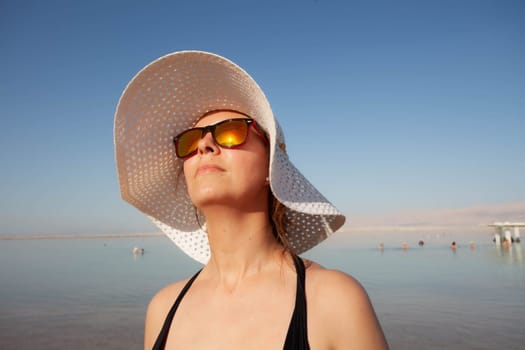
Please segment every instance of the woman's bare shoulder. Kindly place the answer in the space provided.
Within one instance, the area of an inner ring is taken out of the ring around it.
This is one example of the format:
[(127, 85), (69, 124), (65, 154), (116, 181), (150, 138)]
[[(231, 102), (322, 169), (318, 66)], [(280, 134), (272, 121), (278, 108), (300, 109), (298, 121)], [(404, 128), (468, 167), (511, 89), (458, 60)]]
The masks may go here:
[(354, 278), (348, 274), (338, 270), (325, 268), (317, 263), (306, 259), (305, 264), (307, 268), (307, 285), (310, 284), (313, 292), (324, 299), (327, 298), (341, 296), (350, 296), (354, 299), (356, 298), (360, 299), (364, 297), (368, 299), (366, 292), (360, 283)]
[(164, 287), (155, 294), (149, 303), (146, 314), (144, 346), (145, 349), (151, 349), (163, 325), (169, 311), (180, 293), (190, 278), (172, 283)]
[(317, 331), (329, 344), (329, 348), (362, 349), (388, 349), (386, 341), (372, 305), (367, 293), (361, 284), (349, 274), (336, 270), (324, 268), (315, 262), (310, 262), (307, 271), (306, 283), (308, 306), (308, 311), (317, 326)]
[(172, 283), (164, 287), (155, 294), (151, 300), (148, 308), (153, 307), (161, 307), (166, 304), (170, 304), (170, 308), (173, 303), (180, 292), (184, 287), (187, 282), (188, 282), (189, 278), (183, 280)]

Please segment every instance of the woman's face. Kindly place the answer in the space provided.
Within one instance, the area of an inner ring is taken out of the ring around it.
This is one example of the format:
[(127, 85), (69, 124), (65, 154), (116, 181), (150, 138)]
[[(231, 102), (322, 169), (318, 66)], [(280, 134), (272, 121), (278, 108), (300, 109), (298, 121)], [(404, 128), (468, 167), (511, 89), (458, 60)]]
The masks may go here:
[[(216, 205), (223, 206), (237, 207), (247, 211), (258, 210), (267, 205), (268, 187), (266, 179), (268, 175), (269, 162), (267, 142), (253, 130), (253, 126), (250, 126), (246, 142), (242, 145), (233, 149), (223, 148), (216, 144), (209, 131), (199, 142), (196, 154), (184, 160), (184, 172), (190, 198), (195, 205), (202, 210)], [(247, 118), (242, 114), (230, 111), (218, 111), (209, 114), (199, 120), (195, 126), (200, 127), (212, 125), (227, 119), (236, 118)]]

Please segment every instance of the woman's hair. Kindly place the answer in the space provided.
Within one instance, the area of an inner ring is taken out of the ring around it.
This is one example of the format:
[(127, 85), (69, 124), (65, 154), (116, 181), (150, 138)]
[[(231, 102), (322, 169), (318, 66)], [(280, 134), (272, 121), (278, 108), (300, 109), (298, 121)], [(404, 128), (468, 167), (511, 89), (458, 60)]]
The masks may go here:
[(286, 209), (285, 205), (280, 202), (273, 194), (269, 189), (269, 206), (268, 204), (269, 219), (272, 226), (272, 232), (275, 238), (283, 247), (287, 251), (291, 251), (291, 248), (288, 239), (286, 235), (286, 228), (289, 223), (286, 214)]

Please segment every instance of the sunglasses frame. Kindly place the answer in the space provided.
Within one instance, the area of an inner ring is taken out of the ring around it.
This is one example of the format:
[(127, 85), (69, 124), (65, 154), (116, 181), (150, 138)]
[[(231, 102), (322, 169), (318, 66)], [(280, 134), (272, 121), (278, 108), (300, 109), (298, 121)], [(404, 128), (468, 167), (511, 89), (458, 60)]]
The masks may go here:
[[(201, 131), (200, 139), (204, 138), (207, 133), (210, 132), (214, 141), (216, 145), (220, 146), (221, 148), (232, 149), (239, 147), (246, 143), (248, 139), (250, 131), (250, 127), (254, 126), (253, 127), (254, 131), (268, 144), (268, 139), (265, 133), (260, 128), (256, 121), (252, 118), (230, 118), (211, 125), (206, 126), (202, 127), (196, 127), (188, 129), (180, 133), (172, 139), (175, 147), (176, 156), (180, 159), (184, 160), (194, 155), (198, 151), (198, 147), (194, 150), (186, 155), (180, 157), (178, 150), (178, 143), (182, 136), (190, 131), (199, 130)], [(221, 145), (217, 140), (215, 135), (215, 131), (217, 127), (226, 123), (232, 122), (233, 121), (240, 121), (244, 122), (247, 126), (246, 136), (243, 142), (230, 146), (225, 145)]]

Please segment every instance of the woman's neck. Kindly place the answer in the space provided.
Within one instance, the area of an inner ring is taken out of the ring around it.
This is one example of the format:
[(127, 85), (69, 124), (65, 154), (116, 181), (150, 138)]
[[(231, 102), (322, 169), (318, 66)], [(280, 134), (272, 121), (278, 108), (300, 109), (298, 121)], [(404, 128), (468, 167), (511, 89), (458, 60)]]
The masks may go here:
[(206, 213), (206, 225), (211, 252), (211, 257), (205, 269), (216, 277), (220, 283), (231, 286), (237, 284), (244, 278), (276, 266), (283, 254), (283, 248), (276, 240), (272, 232), (272, 227), (268, 217), (268, 213), (264, 211), (256, 212), (245, 212), (229, 208)]

